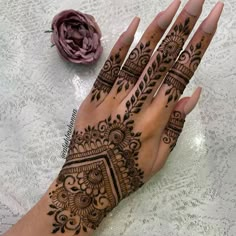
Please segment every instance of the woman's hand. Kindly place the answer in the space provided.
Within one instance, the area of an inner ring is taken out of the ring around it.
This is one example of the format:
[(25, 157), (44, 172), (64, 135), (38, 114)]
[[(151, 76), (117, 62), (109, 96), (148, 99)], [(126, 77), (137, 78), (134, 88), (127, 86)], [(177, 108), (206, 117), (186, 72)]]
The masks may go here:
[(97, 228), (104, 217), (123, 199), (140, 187), (162, 168), (170, 152), (175, 146), (184, 124), (185, 117), (195, 106), (202, 90), (198, 88), (191, 98), (179, 99), (185, 88), (198, 66), (216, 30), (218, 21), (224, 4), (219, 3), (201, 25), (183, 52), (181, 51), (185, 43), (200, 15), (202, 8), (203, 0), (190, 0), (179, 16), (168, 34), (154, 53), (154, 49), (172, 20), (180, 4), (180, 0), (175, 0), (166, 11), (160, 13), (146, 30), (137, 46), (133, 50), (125, 62), (125, 58), (132, 42), (139, 23), (139, 17), (134, 19), (127, 30), (121, 36), (113, 48), (90, 93), (81, 106), (76, 119), (75, 128), (69, 148), (68, 156), (56, 182), (51, 188), (49, 194), (51, 201), (49, 214), (53, 219), (52, 232), (65, 232), (71, 231), (75, 234)]
[[(182, 51), (184, 45), (200, 15), (204, 0), (190, 0), (180, 14), (167, 35), (155, 52), (155, 48), (171, 22), (180, 4), (180, 0), (175, 0), (168, 8), (157, 16), (144, 33), (140, 41), (125, 60), (139, 23), (139, 18), (135, 18), (125, 32), (121, 36), (113, 48), (90, 93), (81, 106), (76, 119), (75, 128), (71, 141), (66, 161), (58, 177), (42, 200), (14, 227), (6, 234), (7, 236), (18, 235), (49, 235), (53, 233), (68, 235), (87, 235), (95, 230), (106, 215), (110, 211), (123, 199), (147, 182), (156, 172), (162, 168), (175, 145), (183, 127), (186, 116), (193, 109), (197, 102), (201, 92), (200, 88), (190, 97), (179, 99), (189, 81), (192, 77), (213, 37), (223, 8), (223, 3), (218, 3), (210, 14), (202, 23), (186, 48)], [(45, 218), (45, 210), (48, 216)], [(34, 220), (38, 217), (40, 221)]]

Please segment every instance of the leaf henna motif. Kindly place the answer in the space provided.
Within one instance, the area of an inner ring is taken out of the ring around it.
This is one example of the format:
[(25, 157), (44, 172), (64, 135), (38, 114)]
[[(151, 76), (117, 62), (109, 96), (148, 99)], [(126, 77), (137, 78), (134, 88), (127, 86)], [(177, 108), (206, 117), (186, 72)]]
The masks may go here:
[(126, 111), (128, 117), (134, 113), (139, 113), (145, 101), (150, 93), (152, 93), (156, 86), (157, 81), (161, 79), (166, 73), (168, 68), (169, 68), (173, 65), (181, 50), (184, 44), (184, 38), (190, 34), (189, 24), (190, 22), (190, 18), (187, 18), (184, 24), (180, 23), (181, 24), (175, 26), (173, 30), (169, 33), (160, 46), (157, 51), (156, 57), (148, 68), (146, 73), (143, 78), (143, 81), (140, 82), (139, 86), (129, 101), (127, 101), (126, 106), (127, 110)]
[(194, 46), (192, 44), (189, 49), (189, 50), (184, 51), (180, 56), (178, 61), (174, 64), (173, 68), (170, 70), (165, 79), (164, 84), (168, 85), (170, 89), (167, 89), (165, 95), (168, 96), (167, 105), (166, 105), (168, 108), (168, 104), (173, 101), (176, 102), (183, 93), (183, 92), (185, 88), (189, 82), (201, 61), (201, 56), (202, 52), (201, 52), (203, 37), (202, 40)]
[(145, 43), (147, 44), (140, 43), (139, 47), (135, 48), (131, 53), (125, 63), (122, 69), (119, 74), (117, 82), (118, 87), (117, 89), (117, 93), (120, 93), (123, 89), (128, 90), (130, 87), (130, 85), (134, 85), (136, 83), (150, 59), (150, 55), (152, 51), (150, 48), (150, 41), (149, 41)]

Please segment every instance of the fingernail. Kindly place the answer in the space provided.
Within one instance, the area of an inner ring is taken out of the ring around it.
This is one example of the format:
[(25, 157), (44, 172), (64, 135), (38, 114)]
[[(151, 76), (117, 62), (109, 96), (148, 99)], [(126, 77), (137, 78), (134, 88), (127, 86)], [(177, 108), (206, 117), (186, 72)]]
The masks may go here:
[(140, 20), (140, 18), (139, 17), (135, 17), (130, 24), (127, 29), (122, 35), (122, 41), (127, 44), (129, 45), (130, 44), (133, 42), (135, 33), (136, 33)]
[(224, 7), (224, 3), (222, 2), (218, 2), (212, 10), (208, 16), (204, 21), (202, 24), (202, 30), (207, 33), (211, 34), (215, 32), (219, 20)]
[(198, 102), (202, 91), (202, 88), (200, 87), (198, 87), (193, 94), (189, 99), (187, 103), (186, 103), (184, 107), (184, 111), (185, 115), (187, 115), (194, 109)]
[(167, 29), (172, 20), (176, 13), (181, 3), (181, 1), (179, 0), (174, 0), (167, 8), (167, 9), (160, 14), (158, 16), (158, 23), (159, 27), (163, 29), (163, 30)]
[(185, 9), (190, 15), (195, 16), (199, 16), (202, 10), (202, 6), (203, 6), (205, 0), (189, 0), (185, 7)]
[(140, 18), (139, 17), (135, 17), (130, 24), (126, 31), (126, 32), (130, 32), (128, 33), (134, 35), (138, 27), (140, 20)]

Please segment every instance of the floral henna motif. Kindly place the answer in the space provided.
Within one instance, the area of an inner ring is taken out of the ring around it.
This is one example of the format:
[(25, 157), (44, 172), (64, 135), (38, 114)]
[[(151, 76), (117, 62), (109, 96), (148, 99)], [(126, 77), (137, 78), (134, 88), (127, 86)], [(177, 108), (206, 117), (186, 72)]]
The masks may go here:
[(92, 92), (92, 96), (91, 101), (93, 101), (96, 99), (97, 101), (100, 100), (101, 96), (101, 92), (108, 94), (110, 91), (117, 77), (120, 70), (121, 62), (120, 54), (118, 52), (117, 54), (110, 56), (110, 58), (105, 62), (104, 66), (99, 74), (97, 79), (94, 84), (94, 86)]
[(195, 45), (195, 48), (192, 44), (189, 49), (189, 50), (184, 51), (181, 55), (178, 61), (177, 61), (169, 72), (165, 79), (164, 84), (167, 84), (170, 88), (166, 90), (166, 91), (165, 95), (168, 96), (167, 106), (167, 108), (169, 103), (173, 101), (176, 102), (183, 93), (184, 90), (187, 85), (192, 77), (194, 73), (201, 61), (201, 54), (202, 54), (201, 50), (203, 38), (200, 42)]
[(177, 111), (174, 111), (171, 115), (170, 120), (164, 132), (163, 142), (166, 144), (170, 145), (170, 150), (172, 151), (176, 145), (177, 141), (179, 136), (182, 131), (184, 124), (185, 121), (182, 116), (181, 112)]
[(54, 190), (49, 193), (52, 203), (50, 206), (51, 209), (48, 215), (54, 216), (53, 233), (59, 231), (63, 233), (67, 231), (75, 231), (75, 236), (82, 231), (87, 232), (88, 228), (92, 229), (96, 229), (106, 214), (110, 211), (124, 198), (142, 186), (144, 172), (139, 168), (137, 163), (139, 151), (141, 147), (140, 137), (142, 133), (133, 133), (133, 120), (121, 119), (120, 115), (117, 115), (116, 119), (112, 120), (111, 116), (94, 127), (88, 126), (83, 132), (74, 131), (70, 145), (67, 159), (60, 173)]
[(190, 33), (189, 25), (190, 23), (190, 18), (187, 18), (184, 24), (180, 24), (175, 26), (172, 32), (169, 33), (160, 46), (157, 51), (156, 59), (152, 62), (143, 78), (143, 81), (140, 82), (139, 86), (129, 101), (127, 101), (126, 106), (127, 110), (125, 111), (130, 115), (140, 112), (143, 105), (149, 94), (152, 93), (156, 86), (157, 81), (161, 79), (165, 74), (169, 68), (173, 65), (183, 47), (186, 38)]
[(186, 18), (185, 22), (175, 26), (173, 31), (168, 35), (167, 36), (159, 48), (159, 50), (166, 54), (168, 54), (170, 57), (177, 58), (177, 57), (181, 51), (185, 42), (185, 37), (189, 35), (190, 33), (189, 25), (190, 21), (190, 18)]
[(117, 89), (117, 93), (121, 92), (124, 86), (125, 90), (129, 90), (130, 85), (134, 85), (136, 83), (150, 59), (150, 55), (152, 51), (150, 48), (150, 42), (149, 40), (146, 44), (140, 43), (139, 47), (135, 48), (131, 53), (128, 58), (119, 74), (119, 76), (117, 82), (118, 87)]

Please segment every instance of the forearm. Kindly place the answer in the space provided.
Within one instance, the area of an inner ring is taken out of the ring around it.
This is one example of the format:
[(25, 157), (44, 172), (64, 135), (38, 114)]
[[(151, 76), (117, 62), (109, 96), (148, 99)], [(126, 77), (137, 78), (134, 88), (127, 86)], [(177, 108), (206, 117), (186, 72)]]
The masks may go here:
[[(55, 182), (54, 182), (46, 193), (34, 207), (16, 224), (7, 232), (2, 236), (50, 236), (55, 235), (53, 232), (56, 228), (52, 226), (55, 224), (55, 217), (52, 217), (48, 215), (48, 213), (53, 210), (49, 207), (52, 203), (52, 201), (49, 196), (49, 192), (53, 190), (52, 189), (55, 184)], [(62, 228), (56, 232), (57, 236), (70, 236), (75, 235), (75, 231), (70, 231), (65, 229), (65, 230), (64, 234)], [(86, 233), (81, 229), (79, 234), (77, 235), (82, 236), (91, 236), (95, 230), (89, 229), (88, 228)]]

